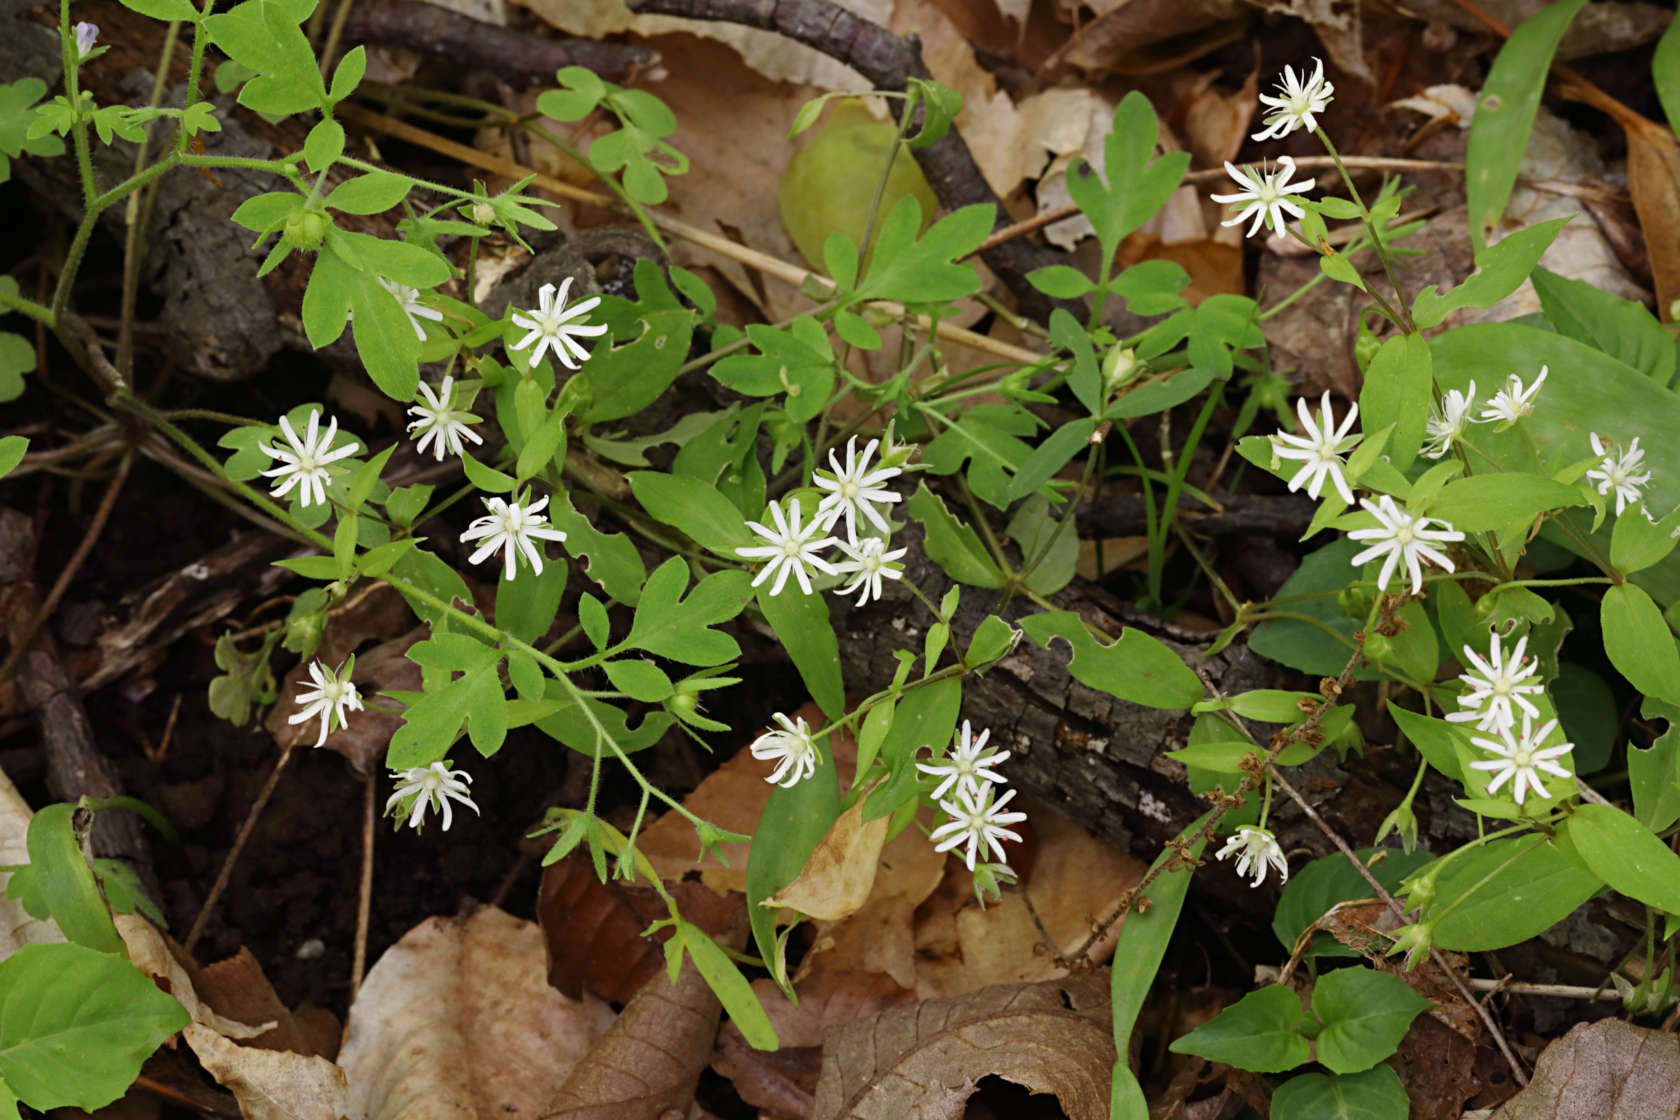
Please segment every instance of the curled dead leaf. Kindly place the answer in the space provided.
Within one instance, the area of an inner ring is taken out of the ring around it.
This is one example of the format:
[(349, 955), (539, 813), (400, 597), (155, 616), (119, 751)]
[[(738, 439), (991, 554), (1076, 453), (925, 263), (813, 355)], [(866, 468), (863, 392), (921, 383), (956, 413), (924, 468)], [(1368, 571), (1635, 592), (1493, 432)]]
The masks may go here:
[(347, 1114), (347, 1081), (343, 1070), (326, 1058), (283, 1051), (240, 1046), (207, 1027), (191, 1022), (182, 1034), (207, 1072), (235, 1095), (245, 1120), (337, 1120)]
[(813, 1116), (818, 1120), (935, 1115), (961, 1106), (982, 1076), (998, 1076), (1041, 1093), (1052, 1093), (1072, 1120), (1101, 1120), (1108, 1115), (1109, 1085), (1115, 1052), (1112, 1041), (1107, 971), (1097, 969), (1060, 980), (1024, 985), (996, 985), (952, 999), (931, 1000), (839, 1026), (828, 1035)]
[(776, 896), (764, 902), (765, 906), (791, 908), (807, 916), (821, 920), (839, 920), (859, 910), (871, 893), (890, 821), (886, 816), (867, 822), (863, 819), (866, 797), (842, 814), (815, 848), (799, 876)]

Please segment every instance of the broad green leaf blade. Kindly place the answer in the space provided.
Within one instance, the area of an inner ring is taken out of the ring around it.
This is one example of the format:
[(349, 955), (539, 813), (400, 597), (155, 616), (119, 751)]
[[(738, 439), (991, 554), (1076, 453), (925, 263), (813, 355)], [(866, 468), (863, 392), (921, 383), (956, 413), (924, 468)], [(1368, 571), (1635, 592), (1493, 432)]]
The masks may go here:
[(775, 840), (751, 845), (745, 877), (749, 921), (760, 957), (770, 966), (771, 977), (791, 996), (791, 988), (775, 933), (775, 911), (762, 905), (798, 877), (807, 859), (841, 813), (841, 797), (831, 749), (821, 749), (814, 774), (791, 787), (777, 786), (771, 793), (753, 834)]
[(1565, 825), (1570, 842), (1587, 866), (1614, 889), (1634, 899), (1673, 915), (1680, 915), (1680, 858), (1644, 824), (1610, 805), (1581, 804)]
[(1395, 1052), (1414, 1018), (1431, 1004), (1398, 976), (1361, 967), (1339, 969), (1321, 977), (1313, 987), (1312, 1009), (1323, 1026), (1317, 1038), (1316, 1057), (1320, 1063), (1339, 1075), (1367, 1070)]
[(1001, 588), (1006, 583), (1003, 576), (973, 529), (958, 522), (941, 500), (922, 483), (905, 506), (906, 514), (925, 525), (924, 547), (927, 553), (951, 578), (959, 583), (985, 588)]
[(1299, 995), (1283, 985), (1270, 984), (1244, 996), (1206, 1023), (1174, 1041), (1169, 1048), (1173, 1053), (1188, 1053), (1255, 1072), (1268, 1073), (1292, 1069), (1310, 1059), (1310, 1045), (1305, 1033), (1314, 1027), (1313, 1019), (1302, 1009)]
[[(1340, 903), (1373, 896), (1369, 884), (1339, 851), (1314, 860), (1293, 874), (1281, 892), (1271, 927), (1286, 952), (1293, 950), (1296, 941), (1306, 929)], [(1384, 858), (1369, 867), (1374, 876), (1392, 893), (1406, 876), (1436, 858), (1429, 853), (1417, 850), (1409, 855), (1397, 849), (1365, 848), (1354, 853), (1365, 863), (1381, 850)], [(1356, 957), (1357, 953), (1324, 933), (1316, 933), (1307, 948), (1308, 955), (1327, 957)]]
[(953, 740), (961, 708), (962, 690), (961, 679), (953, 677), (920, 686), (906, 693), (893, 710), (889, 727), (880, 749), (880, 756), (891, 772), (890, 781), (871, 794), (863, 815), (864, 821), (871, 821), (899, 810), (915, 799), (919, 774), (915, 766), (919, 750), (924, 747), (932, 748), (934, 759), (943, 758)]
[(1629, 778), (1636, 815), (1640, 821), (1653, 830), (1665, 830), (1680, 819), (1680, 726), (1680, 710), (1648, 699), (1641, 713), (1647, 718), (1659, 716), (1669, 721), (1669, 728), (1648, 748), (1639, 748), (1629, 744), (1627, 757)]
[(627, 475), (634, 495), (645, 511), (657, 521), (677, 528), (707, 550), (732, 561), (741, 561), (734, 549), (754, 542), (757, 538), (751, 535), (739, 510), (713, 486), (695, 478), (640, 470)]
[(1488, 308), (1516, 290), (1527, 277), (1568, 219), (1562, 218), (1524, 229), (1477, 253), (1476, 262), (1479, 269), (1461, 284), (1444, 293), (1438, 293), (1435, 285), (1426, 286), (1418, 293), (1413, 306), (1413, 317), (1419, 327), (1425, 329), (1438, 325), (1453, 311), (1465, 307)]
[(29, 447), (29, 438), (21, 436), (7, 436), (0, 439), (0, 478), (10, 474), (21, 462)]
[(564, 563), (549, 563), (540, 574), (521, 569), (515, 579), (507, 579), (504, 568), (497, 587), (495, 614), (495, 623), (514, 637), (527, 642), (534, 642), (545, 634), (553, 623), (566, 585), (569, 566)]
[(688, 564), (682, 557), (673, 557), (656, 569), (644, 586), (625, 645), (688, 664), (702, 666), (717, 665), (740, 657), (740, 648), (734, 638), (711, 627), (738, 616), (750, 595), (748, 575), (740, 570), (726, 570), (706, 577), (684, 598), (689, 579)]
[(1560, 333), (1591, 346), (1649, 375), (1658, 385), (1668, 387), (1676, 370), (1676, 349), (1674, 339), (1643, 304), (1623, 298), (1586, 282), (1559, 275), (1539, 266), (1530, 275), (1547, 319)]
[(581, 372), (589, 390), (588, 403), (579, 417), (586, 422), (597, 423), (633, 416), (651, 404), (672, 384), (688, 354), (695, 314), (687, 309), (646, 311), (640, 318), (645, 328), (642, 334), (628, 344), (611, 349), (598, 345)]
[(66, 802), (44, 806), (30, 821), (25, 842), (37, 887), (53, 919), (69, 941), (101, 952), (125, 956), (126, 950), (75, 836), (73, 824), (75, 806)]
[(1433, 373), (1427, 342), (1417, 334), (1401, 334), (1386, 340), (1373, 359), (1366, 373), (1359, 403), (1363, 423), (1368, 430), (1377, 430), (1393, 423), (1395, 427), (1388, 445), (1392, 466), (1402, 471), (1410, 466), (1423, 442), (1433, 386)]
[(1603, 882), (1574, 857), (1543, 837), (1524, 836), (1493, 840), (1449, 861), (1437, 877), (1435, 898), (1425, 909), (1424, 920), (1435, 922), (1433, 944), (1442, 949), (1465, 952), (1484, 951), (1508, 947), (1544, 932), (1602, 889)]
[(973, 265), (959, 262), (977, 249), (993, 228), (997, 208), (985, 203), (961, 208), (932, 225), (920, 239), (914, 237), (922, 216), (914, 196), (907, 195), (894, 206), (881, 225), (872, 262), (857, 290), (857, 300), (883, 299), (906, 303), (943, 303), (962, 298), (978, 290), (981, 282)]
[(571, 506), (569, 498), (550, 505), (551, 524), (567, 534), (564, 547), (572, 555), (583, 559), (585, 573), (614, 600), (628, 606), (636, 606), (646, 577), (645, 567), (635, 544), (624, 533), (602, 533)]
[(1072, 651), (1068, 670), (1078, 680), (1091, 687), (1130, 702), (1163, 709), (1188, 708), (1205, 695), (1203, 685), (1194, 672), (1167, 645), (1135, 628), (1127, 627), (1115, 642), (1105, 645), (1089, 633), (1080, 617), (1073, 612), (1057, 611), (1028, 616), (1020, 620), (1021, 628), (1040, 646), (1050, 650), (1053, 638), (1065, 641)]
[(1371, 1069), (1346, 1076), (1306, 1073), (1292, 1078), (1277, 1089), (1271, 1101), (1271, 1120), (1406, 1120), (1410, 1113), (1410, 1101), (1398, 1075), (1388, 1065), (1379, 1065)]
[(1646, 592), (1631, 583), (1624, 583), (1607, 589), (1601, 604), (1601, 624), (1606, 654), (1620, 673), (1643, 694), (1673, 704), (1680, 704), (1680, 653), (1663, 614)]
[(134, 1081), (144, 1060), (165, 1040), (191, 1022), (188, 1011), (119, 953), (102, 952), (77, 944), (25, 945), (0, 963), (0, 1082), (33, 1108), (44, 1110), (70, 1106), (92, 1111), (114, 1102)]
[(676, 934), (693, 964), (722, 1004), (726, 1013), (751, 1046), (762, 1051), (773, 1051), (779, 1049), (779, 1040), (759, 997), (733, 960), (705, 932), (685, 921), (679, 920), (676, 925)]
[(1583, 505), (1585, 501), (1578, 488), (1537, 475), (1513, 472), (1480, 474), (1447, 482), (1429, 506), (1429, 515), (1449, 522), (1455, 528), (1465, 532), (1497, 531), (1515, 525), (1527, 525), (1541, 514), (1552, 510)]
[(802, 677), (813, 698), (830, 719), (839, 719), (844, 713), (844, 689), (841, 674), (837, 639), (830, 620), (828, 605), (821, 595), (803, 595), (793, 586), (785, 587), (781, 595), (769, 595), (769, 582), (756, 589), (758, 605)]
[(1486, 245), (1498, 226), (1518, 174), (1554, 53), (1565, 31), (1586, 0), (1559, 0), (1525, 21), (1514, 32), (1496, 57), (1480, 95), (1470, 130), (1466, 155), (1468, 216), (1472, 246)]

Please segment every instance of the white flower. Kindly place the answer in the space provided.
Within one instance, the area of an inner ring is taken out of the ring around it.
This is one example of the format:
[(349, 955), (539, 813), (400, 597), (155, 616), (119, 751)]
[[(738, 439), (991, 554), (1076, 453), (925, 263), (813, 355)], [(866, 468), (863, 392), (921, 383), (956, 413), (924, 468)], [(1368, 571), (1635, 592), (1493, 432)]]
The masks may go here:
[(941, 801), (940, 806), (950, 819), (929, 833), (937, 852), (946, 852), (966, 842), (965, 863), (971, 872), (975, 869), (979, 845), (985, 842), (997, 863), (1008, 863), (1001, 841), (1006, 838), (1020, 843), (1023, 837), (1004, 826), (1025, 820), (1027, 815), (1021, 812), (1003, 812), (1003, 808), (1018, 792), (1011, 789), (994, 801), (995, 786), (988, 782), (973, 791), (959, 785), (954, 799)]
[(1346, 437), (1358, 414), (1358, 404), (1353, 404), (1339, 427), (1335, 427), (1328, 390), (1321, 399), (1321, 422), (1315, 423), (1303, 398), (1297, 398), (1297, 415), (1305, 435), (1281, 433), (1272, 436), (1274, 454), (1280, 459), (1299, 460), (1305, 463), (1289, 482), (1288, 489), (1293, 492), (1305, 484), (1309, 496), (1316, 500), (1327, 477), (1332, 481), (1345, 502), (1351, 504), (1355, 499), (1343, 472), (1343, 453), (1359, 442), (1361, 436)]
[(1240, 853), (1236, 866), (1238, 876), (1247, 875), (1253, 867), (1254, 877), (1250, 887), (1257, 888), (1264, 883), (1269, 865), (1276, 868), (1283, 882), (1288, 880), (1288, 864), (1272, 833), (1267, 829), (1241, 826), (1216, 854), (1216, 859), (1224, 860), (1234, 854)]
[(336, 418), (331, 418), (325, 434), (319, 432), (320, 409), (313, 409), (310, 414), (304, 438), (300, 440), (287, 417), (282, 417), (278, 422), (288, 447), (273, 447), (258, 443), (259, 449), (272, 458), (280, 461), (280, 466), (261, 472), (264, 477), (285, 479), (271, 490), (270, 497), (281, 498), (297, 486), (299, 503), (304, 506), (326, 503), (324, 484), (332, 480), (328, 464), (355, 454), (359, 445), (353, 440), (335, 450), (329, 450), (337, 432)]
[(546, 516), (541, 513), (550, 499), (546, 496), (523, 506), (519, 500), (508, 502), (496, 496), (484, 499), (488, 514), (473, 521), (460, 537), (461, 542), (483, 541), (468, 559), (470, 563), (477, 564), (500, 549), (505, 551), (505, 577), (511, 581), (517, 574), (517, 553), (523, 553), (537, 574), (541, 574), (543, 567), (542, 553), (531, 538), (559, 541), (566, 540), (566, 533), (549, 526)]
[(917, 763), (917, 770), (943, 778), (931, 795), (932, 800), (940, 800), (953, 785), (975, 797), (979, 795), (982, 785), (991, 783), (1004, 784), (1007, 779), (989, 768), (1011, 758), (1011, 751), (998, 751), (983, 755), (990, 729), (983, 729), (977, 738), (973, 736), (970, 723), (965, 719), (955, 739), (952, 752), (944, 759), (935, 763)]
[(419, 340), (425, 341), (426, 333), (417, 318), (421, 318), (440, 323), (444, 320), (442, 312), (421, 302), (419, 298), (420, 294), (417, 288), (393, 282), (381, 276), (377, 278), (380, 284), (395, 297), (406, 315)]
[(1640, 502), (1640, 488), (1651, 479), (1651, 472), (1636, 473), (1643, 464), (1644, 451), (1638, 447), (1638, 437), (1634, 437), (1625, 450), (1614, 444), (1606, 444), (1594, 433), (1590, 433), (1590, 443), (1595, 454), (1601, 457), (1600, 466), (1586, 472), (1586, 479), (1598, 482), (1598, 494), (1605, 495), (1614, 491), (1616, 498), (1616, 514), (1620, 516), (1629, 502)]
[(608, 327), (575, 321), (601, 303), (601, 297), (594, 296), (566, 308), (565, 301), (573, 280), (568, 276), (557, 291), (553, 284), (544, 284), (539, 290), (539, 308), (529, 312), (515, 312), (510, 318), (515, 327), (529, 331), (512, 349), (519, 352), (535, 344), (527, 363), (533, 370), (542, 357), (545, 347), (552, 349), (557, 359), (570, 370), (577, 370), (590, 353), (575, 339), (579, 336), (596, 337), (606, 333)]
[(1481, 413), (1479, 422), (1509, 425), (1532, 412), (1534, 401), (1547, 375), (1548, 367), (1543, 365), (1533, 384), (1525, 389), (1521, 378), (1515, 374), (1509, 375), (1505, 388), (1495, 395)]
[(1274, 109), (1264, 119), (1265, 129), (1253, 135), (1253, 140), (1260, 141), (1287, 136), (1298, 127), (1310, 132), (1316, 129), (1315, 115), (1326, 110), (1334, 91), (1334, 85), (1323, 80), (1323, 64), (1321, 59), (1315, 59), (1316, 68), (1311, 78), (1303, 82), (1296, 75), (1291, 67), (1286, 66), (1278, 89), (1281, 96), (1260, 95), (1258, 100)]
[(1497, 633), (1490, 633), (1489, 655), (1485, 661), (1471, 646), (1462, 647), (1465, 660), (1475, 671), (1461, 674), (1459, 678), (1470, 688), (1459, 696), (1458, 704), (1469, 710), (1448, 714), (1445, 719), (1454, 722), (1475, 721), (1478, 730), (1498, 733), (1515, 725), (1516, 717), (1512, 704), (1520, 707), (1527, 717), (1537, 717), (1540, 711), (1525, 697), (1543, 692), (1543, 685), (1538, 679), (1538, 663), (1533, 659), (1525, 659), (1526, 636), (1520, 639), (1509, 655), (1505, 654)]
[(780, 594), (790, 573), (795, 576), (803, 593), (809, 595), (813, 591), (805, 565), (827, 574), (836, 574), (836, 568), (818, 555), (820, 550), (838, 542), (834, 537), (813, 538), (828, 528), (820, 515), (801, 525), (799, 499), (792, 499), (785, 517), (779, 504), (773, 502), (768, 508), (774, 531), (758, 523), (747, 523), (747, 528), (764, 538), (769, 544), (738, 547), (735, 551), (743, 557), (770, 561), (751, 584), (755, 587), (774, 577), (771, 594)]
[[(1387, 556), (1377, 580), (1379, 589), (1384, 591), (1398, 564), (1403, 561), (1412, 579), (1412, 594), (1419, 594), (1424, 586), (1419, 557), (1426, 559), (1449, 572), (1454, 570), (1453, 564), (1443, 552), (1432, 546), (1436, 544), (1464, 540), (1464, 534), (1452, 528), (1446, 521), (1414, 515), (1398, 507), (1390, 495), (1381, 495), (1378, 502), (1362, 499), (1360, 505), (1380, 522), (1376, 527), (1351, 531), (1349, 537), (1355, 540), (1376, 542), (1352, 558), (1351, 562), (1356, 568), (1379, 556)], [(1430, 521), (1438, 521), (1442, 528), (1430, 529)]]
[(1238, 168), (1227, 160), (1225, 169), (1243, 190), (1233, 194), (1209, 196), (1215, 202), (1232, 204), (1247, 203), (1246, 207), (1233, 217), (1222, 222), (1223, 226), (1239, 225), (1252, 214), (1255, 219), (1244, 236), (1252, 237), (1264, 224), (1268, 224), (1280, 236), (1285, 236), (1284, 213), (1296, 218), (1304, 217), (1304, 211), (1288, 197), (1293, 194), (1301, 194), (1311, 190), (1315, 184), (1311, 180), (1291, 185), (1287, 182), (1295, 170), (1295, 162), (1290, 156), (1280, 156), (1278, 170), (1267, 173), (1263, 163), (1258, 173), (1251, 167)]
[(827, 476), (820, 470), (814, 473), (813, 482), (816, 487), (830, 492), (821, 499), (815, 516), (824, 522), (824, 529), (832, 528), (844, 513), (847, 526), (847, 540), (857, 545), (856, 514), (860, 512), (882, 533), (890, 532), (889, 525), (874, 505), (881, 503), (898, 503), (902, 496), (880, 485), (903, 472), (898, 467), (884, 467), (870, 471), (870, 460), (880, 441), (871, 439), (860, 457), (856, 453), (856, 436), (852, 436), (847, 445), (846, 467), (842, 469), (833, 449), (828, 452), (833, 476)]
[(776, 761), (776, 767), (765, 780), (769, 783), (789, 788), (813, 774), (819, 757), (818, 749), (804, 718), (791, 719), (781, 713), (774, 713), (773, 718), (782, 729), (765, 732), (752, 742), (748, 750), (754, 758), (763, 761)]
[(469, 796), (470, 774), (464, 771), (451, 771), (446, 760), (434, 762), (425, 767), (415, 767), (402, 771), (392, 771), (392, 779), (400, 783), (384, 808), (387, 815), (405, 799), (414, 798), (407, 825), (418, 830), (429, 807), (442, 813), (442, 828), (447, 832), (452, 822), (451, 798), (478, 812), (478, 808)]
[(854, 576), (852, 582), (839, 590), (839, 594), (845, 595), (859, 589), (858, 606), (864, 605), (872, 598), (880, 601), (883, 591), (882, 579), (901, 580), (903, 571), (902, 565), (892, 563), (907, 554), (905, 547), (887, 552), (885, 542), (878, 538), (866, 538), (854, 544), (838, 541), (838, 548), (851, 559), (833, 564), (835, 574)]
[(363, 707), (358, 691), (349, 679), (353, 658), (338, 670), (327, 668), (318, 660), (311, 661), (307, 671), (315, 686), (313, 690), (300, 692), (296, 698), (301, 710), (287, 719), (293, 725), (304, 723), (319, 716), (321, 720), (321, 729), (315, 747), (323, 746), (335, 722), (342, 731), (347, 725), (347, 711), (360, 711)]
[(1514, 778), (1512, 791), (1517, 805), (1523, 804), (1527, 787), (1544, 799), (1552, 796), (1540, 783), (1538, 771), (1542, 770), (1557, 777), (1568, 779), (1573, 775), (1553, 761), (1572, 750), (1572, 742), (1541, 749), (1541, 745), (1558, 725), (1557, 719), (1550, 720), (1536, 732), (1533, 727), (1533, 717), (1525, 712), (1521, 737), (1514, 737), (1512, 727), (1507, 726), (1498, 731), (1499, 739), (1472, 738), (1474, 744), (1499, 756), (1494, 759), (1469, 763), (1472, 769), (1498, 772), (1486, 788), (1489, 795), (1495, 792), (1508, 780)]
[(1475, 383), (1472, 379), (1465, 392), (1450, 389), (1445, 393), (1438, 407), (1431, 405), (1431, 415), (1426, 421), (1426, 434), (1429, 441), (1422, 450), (1423, 455), (1433, 459), (1441, 459), (1461, 435), (1474, 405)]
[(436, 392), (424, 380), (417, 385), (421, 400), (408, 408), (408, 414), (417, 418), (406, 427), (410, 433), (419, 433), (417, 452), (426, 453), (428, 443), (433, 443), (434, 458), (441, 463), (446, 451), (460, 457), (464, 452), (463, 439), (482, 445), (483, 439), (468, 426), (469, 422), (477, 422), (482, 419), (470, 411), (452, 409), (453, 377), (447, 374)]

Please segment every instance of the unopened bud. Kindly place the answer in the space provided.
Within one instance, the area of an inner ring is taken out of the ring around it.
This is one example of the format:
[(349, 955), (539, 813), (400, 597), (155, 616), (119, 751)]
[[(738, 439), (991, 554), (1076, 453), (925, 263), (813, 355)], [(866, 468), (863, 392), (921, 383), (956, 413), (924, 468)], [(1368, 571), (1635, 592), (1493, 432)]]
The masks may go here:
[(1105, 356), (1102, 369), (1104, 383), (1111, 393), (1128, 383), (1141, 371), (1134, 349), (1115, 346)]

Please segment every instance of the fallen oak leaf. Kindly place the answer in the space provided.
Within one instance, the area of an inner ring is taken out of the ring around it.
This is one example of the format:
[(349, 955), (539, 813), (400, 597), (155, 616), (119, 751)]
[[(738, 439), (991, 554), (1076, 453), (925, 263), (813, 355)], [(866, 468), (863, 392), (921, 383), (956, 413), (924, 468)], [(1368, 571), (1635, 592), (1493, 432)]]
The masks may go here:
[(1058, 980), (1024, 985), (994, 985), (957, 998), (926, 1001), (842, 1025), (831, 1031), (825, 1043), (822, 1076), (816, 1089), (815, 1120), (901, 1120), (903, 1116), (935, 1115), (961, 1107), (981, 1077), (996, 1075), (1038, 1092), (1053, 1093), (1071, 1120), (1103, 1120), (1108, 1114), (1110, 1076), (1114, 1061), (1107, 970), (1093, 970)]

